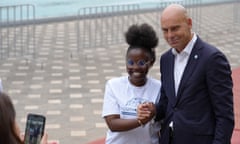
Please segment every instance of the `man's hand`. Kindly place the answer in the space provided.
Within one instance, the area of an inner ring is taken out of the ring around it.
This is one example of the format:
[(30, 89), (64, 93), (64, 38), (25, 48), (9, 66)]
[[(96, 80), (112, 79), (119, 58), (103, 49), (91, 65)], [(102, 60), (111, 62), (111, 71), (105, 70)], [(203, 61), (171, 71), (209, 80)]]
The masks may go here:
[(156, 109), (154, 104), (152, 103), (145, 103), (138, 105), (137, 112), (138, 116), (138, 120), (139, 120), (144, 124), (145, 124), (151, 120), (155, 115), (156, 113)]

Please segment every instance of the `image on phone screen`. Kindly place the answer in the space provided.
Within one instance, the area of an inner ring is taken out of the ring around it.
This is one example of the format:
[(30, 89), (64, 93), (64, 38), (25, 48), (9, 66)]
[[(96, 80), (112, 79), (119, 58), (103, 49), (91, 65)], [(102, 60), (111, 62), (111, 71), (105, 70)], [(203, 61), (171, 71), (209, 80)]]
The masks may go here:
[(45, 122), (45, 117), (41, 115), (32, 114), (28, 114), (26, 125), (25, 133), (24, 144), (40, 144), (41, 138), (44, 132)]

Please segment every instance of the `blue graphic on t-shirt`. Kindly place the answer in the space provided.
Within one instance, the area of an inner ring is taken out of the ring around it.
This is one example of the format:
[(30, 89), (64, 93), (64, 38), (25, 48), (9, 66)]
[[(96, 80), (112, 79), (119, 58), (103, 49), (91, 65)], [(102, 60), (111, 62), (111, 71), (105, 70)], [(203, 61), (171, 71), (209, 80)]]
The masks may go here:
[(142, 98), (134, 98), (132, 99), (131, 99), (127, 102), (125, 106), (121, 108), (121, 114), (124, 115), (137, 116), (137, 112), (136, 110), (138, 105), (142, 103), (147, 102), (147, 100)]

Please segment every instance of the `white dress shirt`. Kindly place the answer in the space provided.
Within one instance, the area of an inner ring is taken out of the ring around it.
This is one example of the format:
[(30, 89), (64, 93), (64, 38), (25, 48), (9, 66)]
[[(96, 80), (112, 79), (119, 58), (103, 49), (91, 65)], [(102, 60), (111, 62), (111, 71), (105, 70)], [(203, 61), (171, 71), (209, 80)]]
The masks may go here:
[(179, 86), (183, 73), (188, 61), (190, 55), (194, 45), (197, 39), (197, 37), (195, 33), (194, 34), (192, 40), (188, 43), (186, 47), (179, 53), (177, 52), (175, 48), (172, 48), (172, 53), (173, 53), (175, 57), (174, 68), (174, 73), (175, 89), (175, 93), (177, 97), (177, 94)]

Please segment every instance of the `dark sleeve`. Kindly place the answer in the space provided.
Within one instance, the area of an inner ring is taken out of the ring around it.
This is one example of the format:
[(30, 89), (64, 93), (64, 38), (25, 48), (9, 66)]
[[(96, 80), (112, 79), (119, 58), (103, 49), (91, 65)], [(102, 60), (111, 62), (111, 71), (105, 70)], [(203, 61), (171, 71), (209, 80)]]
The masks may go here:
[(157, 111), (155, 119), (157, 121), (164, 119), (166, 111), (168, 100), (165, 94), (163, 87), (161, 89), (161, 96), (159, 101), (156, 105), (156, 113)]
[(234, 122), (233, 101), (233, 92), (232, 90), (233, 86), (231, 74), (231, 69), (228, 61), (222, 53), (218, 52), (211, 56), (209, 63), (207, 67), (207, 75), (206, 77), (210, 96), (216, 122), (215, 136), (214, 139), (213, 144), (226, 144), (230, 143), (233, 130), (234, 126)]
[(161, 81), (161, 86), (160, 97), (159, 101), (156, 105), (156, 115), (155, 120), (159, 121), (160, 120), (164, 119), (166, 112), (168, 101), (168, 99), (165, 92), (164, 84), (163, 69), (165, 63), (164, 60), (164, 55), (163, 55), (160, 60), (160, 65)]

